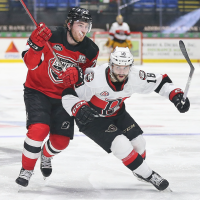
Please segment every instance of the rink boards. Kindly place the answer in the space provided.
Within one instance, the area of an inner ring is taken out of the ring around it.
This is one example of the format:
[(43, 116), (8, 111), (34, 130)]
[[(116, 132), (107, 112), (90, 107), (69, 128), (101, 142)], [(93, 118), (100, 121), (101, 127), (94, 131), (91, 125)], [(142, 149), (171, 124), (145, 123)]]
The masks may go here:
[[(179, 48), (179, 40), (181, 40), (181, 38), (143, 38), (142, 43), (142, 58), (143, 56), (142, 63), (161, 62), (186, 62)], [(27, 38), (0, 38), (0, 62), (23, 62), (21, 58), (21, 53), (24, 49), (27, 41)], [(200, 58), (199, 51), (200, 41), (199, 39), (191, 38), (184, 38), (182, 39), (184, 42), (190, 58), (192, 62), (199, 62)], [(97, 61), (107, 62), (109, 54), (106, 56), (101, 56), (102, 54), (101, 52), (105, 51), (105, 47), (104, 46), (100, 46), (100, 53), (99, 60)], [(102, 42), (104, 40), (106, 41), (107, 38), (102, 38)]]

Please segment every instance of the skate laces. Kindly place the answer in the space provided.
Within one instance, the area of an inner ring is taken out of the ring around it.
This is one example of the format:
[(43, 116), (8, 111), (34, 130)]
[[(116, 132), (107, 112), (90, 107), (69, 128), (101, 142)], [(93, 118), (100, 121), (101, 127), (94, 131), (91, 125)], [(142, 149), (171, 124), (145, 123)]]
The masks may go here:
[(159, 186), (164, 179), (157, 174), (155, 173), (153, 174), (152, 175), (152, 176), (150, 180), (152, 183), (158, 186)]
[(42, 154), (41, 157), (41, 162), (42, 168), (52, 168), (51, 163), (51, 161), (52, 157), (47, 157)]
[(22, 169), (20, 172), (20, 173), (19, 177), (25, 179), (29, 181), (30, 177), (33, 175), (33, 170), (28, 170)]

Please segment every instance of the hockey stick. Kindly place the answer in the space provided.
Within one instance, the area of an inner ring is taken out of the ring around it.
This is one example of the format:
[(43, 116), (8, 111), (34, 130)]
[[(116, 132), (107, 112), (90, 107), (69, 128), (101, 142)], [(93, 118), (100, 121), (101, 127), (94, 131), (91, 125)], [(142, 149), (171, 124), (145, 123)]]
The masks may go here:
[(141, 0), (133, 0), (128, 3), (120, 6), (119, 7), (120, 10), (130, 5), (139, 1)]
[(190, 65), (190, 71), (187, 83), (186, 84), (185, 90), (184, 93), (182, 100), (183, 105), (184, 104), (188, 93), (192, 77), (195, 69), (191, 62), (187, 52), (184, 44), (182, 40), (179, 41), (179, 46), (181, 50), (181, 51), (189, 65)]
[[(56, 60), (64, 72), (65, 71), (66, 71), (65, 67), (63, 66), (56, 54), (50, 45), (48, 41), (46, 41), (46, 43), (48, 47), (56, 59)], [(37, 23), (31, 14), (25, 3), (24, 4), (23, 0), (20, 0), (21, 3), (27, 13), (32, 21), (35, 25), (37, 28), (38, 24)]]

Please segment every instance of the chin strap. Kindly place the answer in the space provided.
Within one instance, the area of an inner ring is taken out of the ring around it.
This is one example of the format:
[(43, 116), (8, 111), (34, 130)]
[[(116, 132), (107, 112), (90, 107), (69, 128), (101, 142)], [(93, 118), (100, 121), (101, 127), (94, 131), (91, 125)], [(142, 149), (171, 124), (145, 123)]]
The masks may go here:
[(115, 81), (118, 82), (118, 81), (113, 72), (112, 73), (112, 69), (110, 68), (113, 68), (109, 66), (111, 65), (112, 65), (110, 61), (109, 60), (109, 65), (108, 64), (109, 68), (110, 71), (109, 72), (110, 77)]
[(111, 77), (114, 81), (119, 82), (119, 81), (114, 74), (110, 71), (110, 75)]
[(110, 72), (110, 75), (112, 78), (113, 79), (117, 82), (119, 82), (118, 78), (116, 77), (114, 73)]
[(70, 29), (69, 31), (70, 35), (75, 42), (79, 44), (80, 43), (82, 42), (78, 42), (77, 39), (76, 41), (72, 34)]

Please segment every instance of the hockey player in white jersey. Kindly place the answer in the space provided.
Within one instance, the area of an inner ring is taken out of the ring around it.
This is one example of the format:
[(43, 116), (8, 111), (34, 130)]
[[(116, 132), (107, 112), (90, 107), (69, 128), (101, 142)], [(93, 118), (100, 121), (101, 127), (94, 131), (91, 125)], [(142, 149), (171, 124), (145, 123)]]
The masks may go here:
[(131, 35), (129, 25), (125, 22), (123, 22), (123, 18), (122, 15), (118, 15), (116, 18), (116, 22), (114, 22), (111, 26), (110, 30), (109, 31), (109, 37), (105, 45), (108, 47), (114, 48), (112, 49), (114, 50), (116, 46), (120, 47), (127, 47), (131, 49), (132, 47), (132, 45), (131, 38), (130, 33)]
[(86, 69), (86, 74), (84, 78), (84, 84), (74, 89), (68, 88), (63, 91), (62, 104), (66, 111), (71, 115), (75, 116), (76, 122), (79, 129), (82, 132), (104, 149), (108, 153), (112, 152), (118, 159), (122, 160), (123, 164), (131, 170), (136, 177), (152, 184), (160, 191), (165, 190), (169, 184), (167, 180), (151, 169), (145, 161), (146, 153), (146, 143), (143, 136), (143, 132), (139, 126), (128, 113), (125, 108), (124, 100), (128, 98), (134, 93), (139, 93), (146, 94), (154, 91), (160, 95), (169, 99), (181, 113), (188, 112), (190, 105), (188, 98), (186, 99), (185, 104), (180, 103), (184, 92), (175, 86), (167, 75), (156, 74), (137, 69), (133, 67), (133, 57), (128, 48), (117, 47), (111, 55), (109, 63), (107, 63), (95, 68), (90, 68)]

